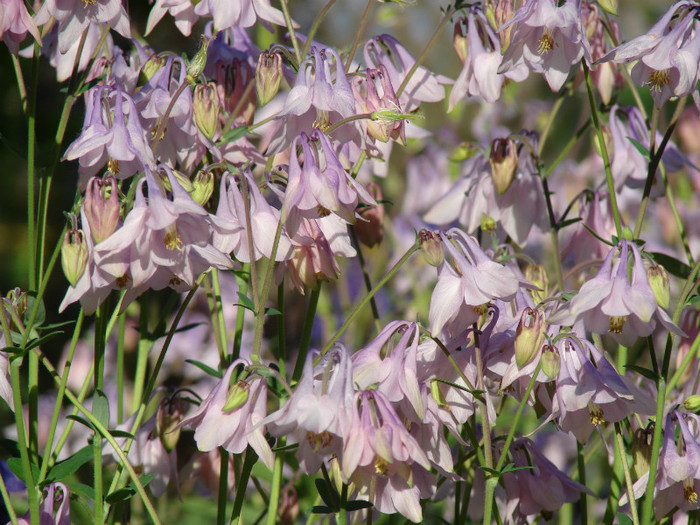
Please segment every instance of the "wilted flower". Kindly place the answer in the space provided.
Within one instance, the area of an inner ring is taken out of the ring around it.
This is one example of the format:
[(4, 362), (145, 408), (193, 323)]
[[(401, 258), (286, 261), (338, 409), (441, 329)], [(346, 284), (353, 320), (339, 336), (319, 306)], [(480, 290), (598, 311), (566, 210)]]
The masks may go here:
[(543, 74), (552, 91), (557, 91), (562, 87), (568, 76), (570, 68), (584, 57), (591, 63), (589, 47), (583, 29), (578, 0), (566, 0), (563, 4), (550, 0), (530, 0), (516, 11), (515, 16), (498, 30), (502, 31), (513, 26), (510, 45), (505, 52), (498, 73), (506, 73), (524, 64), (532, 71)]

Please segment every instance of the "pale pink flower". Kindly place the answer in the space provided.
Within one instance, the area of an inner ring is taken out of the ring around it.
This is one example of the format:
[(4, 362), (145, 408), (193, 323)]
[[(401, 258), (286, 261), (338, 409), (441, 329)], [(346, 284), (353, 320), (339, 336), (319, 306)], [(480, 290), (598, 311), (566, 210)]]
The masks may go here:
[(257, 19), (281, 26), (285, 25), (283, 13), (270, 5), (270, 0), (203, 0), (196, 4), (194, 11), (199, 16), (209, 16), (213, 18), (215, 30), (219, 31), (238, 26), (246, 28), (254, 25)]
[(167, 12), (175, 19), (175, 25), (180, 32), (185, 36), (190, 36), (192, 27), (199, 17), (195, 12), (193, 3), (189, 0), (156, 0), (150, 11), (145, 32), (145, 37), (151, 32)]
[(16, 54), (19, 49), (19, 45), (24, 39), (29, 32), (37, 42), (41, 44), (41, 38), (35, 23), (32, 19), (27, 9), (23, 0), (0, 0), (0, 37), (7, 45), (11, 53)]

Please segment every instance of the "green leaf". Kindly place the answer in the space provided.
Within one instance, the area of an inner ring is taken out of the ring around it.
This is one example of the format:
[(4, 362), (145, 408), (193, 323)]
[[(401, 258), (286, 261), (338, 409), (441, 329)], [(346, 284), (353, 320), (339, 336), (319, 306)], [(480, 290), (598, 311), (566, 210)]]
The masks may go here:
[(282, 315), (282, 312), (274, 308), (268, 308), (265, 310), (265, 314), (269, 316), (273, 316)]
[(123, 487), (125, 488), (118, 489), (108, 494), (105, 498), (105, 502), (111, 505), (112, 504), (130, 499), (134, 495), (136, 494), (136, 490), (131, 487)]
[(658, 381), (659, 377), (654, 371), (640, 366), (634, 365), (625, 365), (625, 368), (636, 372), (649, 379), (653, 381)]
[(239, 139), (246, 135), (249, 131), (247, 126), (240, 126), (230, 130), (223, 134), (221, 138), (219, 139), (218, 144), (224, 144), (230, 142), (234, 142)]
[(334, 487), (329, 486), (325, 479), (315, 479), (315, 484), (320, 496), (325, 504), (333, 511), (331, 512), (336, 512), (339, 510), (338, 503), (340, 500), (340, 496), (337, 492)]
[(326, 506), (313, 506), (311, 510), (312, 513), (323, 514), (331, 514), (337, 512)]
[(656, 262), (662, 266), (671, 274), (682, 279), (688, 279), (692, 271), (692, 268), (686, 264), (675, 258), (662, 253), (652, 252), (650, 254)]
[(206, 373), (214, 377), (221, 379), (224, 376), (221, 372), (201, 362), (192, 359), (188, 359), (184, 361), (191, 364), (192, 364)]
[(618, 525), (633, 525), (633, 521), (631, 518), (621, 512), (616, 515)]
[(240, 292), (237, 292), (240, 302), (241, 303), (237, 303), (234, 305), (239, 305), (254, 312), (255, 312), (255, 305), (253, 301), (244, 294)]
[(129, 432), (124, 430), (116, 429), (115, 429), (108, 430), (112, 436), (116, 438), (120, 438), (135, 439), (135, 436)]
[(629, 137), (626, 137), (639, 152), (646, 160), (650, 160), (650, 154), (648, 148), (636, 140), (628, 136)]
[(80, 423), (85, 426), (91, 429), (91, 430), (95, 430), (92, 424), (86, 419), (82, 417), (77, 415), (70, 414), (65, 417), (68, 419), (70, 419)]
[[(29, 328), (28, 323), (30, 319), (32, 309), (37, 301), (36, 297), (38, 292), (34, 291), (31, 291), (27, 293), (27, 308), (23, 318), (24, 323), (27, 328)], [(37, 313), (36, 314), (32, 328), (42, 325), (45, 321), (46, 317), (46, 311), (45, 306), (43, 300), (39, 300)]]
[(28, 342), (25, 350), (28, 351), (38, 346), (43, 345), (47, 341), (55, 337), (55, 336), (65, 333), (62, 331), (55, 331), (38, 338), (34, 339)]
[(364, 500), (351, 500), (346, 503), (345, 509), (348, 511), (355, 511), (373, 507), (373, 505), (371, 502)]
[(69, 489), (72, 494), (76, 494), (84, 498), (89, 501), (94, 501), (94, 488), (85, 484), (80, 483), (76, 482), (70, 482), (66, 483)]
[(562, 221), (557, 224), (557, 228), (560, 230), (572, 224), (574, 224), (581, 221), (583, 219), (580, 217), (576, 218), (575, 218)]
[(96, 390), (93, 397), (92, 413), (95, 417), (103, 426), (108, 427), (109, 425), (110, 417), (109, 402), (103, 391)]
[(94, 447), (90, 446), (86, 446), (67, 459), (57, 463), (48, 471), (46, 482), (60, 481), (69, 476), (75, 472), (83, 465), (92, 459), (94, 454)]
[[(21, 458), (17, 457), (7, 459), (6, 463), (9, 469), (22, 481), (27, 485), (30, 485), (25, 472), (23, 466)], [(30, 463), (31, 475), (34, 480), (38, 479), (40, 471), (38, 466), (34, 463)]]

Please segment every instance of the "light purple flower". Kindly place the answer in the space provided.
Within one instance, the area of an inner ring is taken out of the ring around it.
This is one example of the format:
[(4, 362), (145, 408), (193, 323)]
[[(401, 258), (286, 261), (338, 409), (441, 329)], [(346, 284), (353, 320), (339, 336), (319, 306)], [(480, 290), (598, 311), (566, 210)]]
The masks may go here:
[(464, 330), (479, 319), (480, 315), (485, 312), (485, 305), (495, 299), (512, 300), (521, 284), (520, 280), (513, 270), (494, 261), (486, 255), (474, 239), (458, 229), (454, 228), (440, 234), (445, 252), (445, 259), (438, 269), (438, 280), (431, 297), (429, 316), (431, 333), (438, 335), (445, 325), (452, 335)]
[[(274, 455), (264, 436), (264, 428), (261, 423), (266, 415), (267, 397), (267, 380), (261, 376), (248, 370), (249, 363), (243, 359), (237, 359), (229, 367), (224, 375), (196, 411), (181, 422), (181, 426), (195, 429), (195, 438), (199, 450), (207, 452), (220, 446), (234, 454), (241, 454), (249, 444), (268, 468), (273, 469)], [(231, 384), (232, 373), (241, 365), (245, 367), (240, 373), (236, 382)]]
[(505, 51), (501, 65), (497, 72), (505, 73), (514, 69), (524, 63), (531, 71), (543, 74), (552, 91), (558, 91), (567, 79), (571, 66), (585, 57), (587, 62), (591, 62), (589, 46), (583, 31), (579, 0), (568, 0), (560, 6), (555, 0), (530, 0), (516, 11), (515, 16), (498, 30), (502, 31), (513, 25), (510, 45)]
[(574, 226), (574, 232), (562, 252), (564, 258), (571, 254), (576, 264), (591, 260), (605, 258), (610, 248), (593, 235), (591, 231), (603, 239), (610, 239), (616, 232), (612, 214), (612, 209), (608, 194), (600, 191), (595, 191), (590, 199), (586, 194), (579, 199), (579, 215), (582, 221)]
[(285, 22), (283, 12), (270, 6), (270, 0), (203, 0), (194, 7), (195, 13), (200, 16), (211, 16), (214, 21), (215, 30), (219, 31), (238, 26), (246, 28), (253, 26), (258, 18), (266, 22), (284, 26)]
[[(385, 66), (392, 84), (397, 89), (401, 85), (410, 69), (415, 65), (415, 60), (398, 40), (389, 34), (382, 34), (367, 41), (364, 47), (364, 57), (367, 67), (376, 68), (381, 64)], [(445, 98), (445, 91), (443, 85), (452, 83), (452, 80), (440, 75), (433, 74), (423, 66), (419, 66), (408, 81), (405, 89), (399, 97), (399, 101), (404, 111), (409, 112), (418, 107), (421, 102), (437, 102)]]
[(16, 54), (19, 49), (19, 45), (24, 39), (27, 33), (30, 33), (37, 42), (41, 44), (41, 38), (36, 25), (32, 19), (27, 9), (23, 0), (0, 0), (0, 37), (7, 45), (11, 53)]
[[(44, 489), (44, 499), (39, 508), (39, 521), (40, 525), (71, 525), (70, 512), (70, 500), (68, 487), (62, 483), (58, 483), (51, 483)], [(18, 519), (18, 525), (28, 525), (32, 522), (30, 518), (30, 514), (28, 510), (26, 514)]]
[(200, 17), (195, 12), (193, 3), (189, 0), (156, 0), (150, 11), (145, 32), (145, 37), (151, 32), (167, 12), (175, 19), (175, 25), (180, 32), (185, 36), (190, 36), (192, 27)]
[[(646, 273), (641, 254), (634, 243), (622, 240), (619, 246), (611, 249), (595, 277), (584, 283), (577, 294), (564, 309), (560, 310), (550, 318), (550, 323), (571, 325), (581, 319), (586, 329), (594, 333), (604, 334), (608, 333), (621, 344), (629, 346), (639, 338), (651, 334), (658, 322), (677, 335), (683, 335), (666, 313), (657, 303)], [(633, 258), (631, 278), (628, 278), (628, 264), (630, 251)]]
[(88, 2), (84, 0), (45, 0), (34, 19), (38, 26), (45, 25), (53, 16), (59, 24), (58, 47), (60, 52), (64, 53), (75, 43), (79, 41), (84, 30), (93, 23), (106, 24), (126, 38), (130, 38), (131, 36), (128, 16), (120, 0), (92, 0)]
[(602, 59), (603, 62), (612, 60), (618, 63), (625, 63), (638, 60), (631, 72), (632, 79), (639, 85), (648, 85), (656, 107), (660, 107), (673, 96), (679, 97), (692, 93), (697, 100), (698, 67), (700, 60), (700, 38), (698, 34), (699, 27), (695, 20), (700, 9), (696, 2), (681, 1), (674, 4), (658, 22), (645, 34), (615, 48)]
[(315, 367), (312, 362), (320, 357), (317, 351), (311, 352), (307, 355), (302, 376), (293, 393), (281, 408), (263, 420), (272, 436), (292, 435), (299, 444), (297, 457), (303, 470), (309, 474), (316, 472), (320, 467), (324, 458), (330, 455), (341, 456), (344, 441), (350, 429), (352, 418), (352, 406), (355, 401), (350, 358), (346, 349), (341, 346), (337, 346), (321, 357)]
[(146, 140), (145, 133), (140, 121), (139, 114), (132, 98), (124, 92), (119, 85), (106, 86), (102, 85), (93, 88), (86, 93), (86, 110), (82, 133), (68, 148), (63, 158), (67, 160), (79, 159), (81, 181), (80, 186), (85, 186), (88, 178), (98, 172), (107, 162), (110, 171), (118, 178), (123, 179), (131, 176), (136, 172), (155, 165), (153, 154)]

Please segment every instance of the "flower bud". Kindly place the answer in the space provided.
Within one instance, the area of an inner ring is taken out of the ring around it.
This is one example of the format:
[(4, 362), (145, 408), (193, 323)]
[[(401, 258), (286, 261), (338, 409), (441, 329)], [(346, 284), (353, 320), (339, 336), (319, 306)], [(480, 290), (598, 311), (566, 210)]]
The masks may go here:
[(193, 83), (198, 79), (205, 67), (207, 59), (207, 54), (209, 43), (209, 39), (204, 36), (202, 36), (199, 50), (187, 66), (187, 78), (188, 82)]
[(180, 423), (184, 417), (184, 401), (179, 397), (174, 397), (171, 399), (167, 399), (159, 405), (156, 417), (156, 426), (158, 435), (162, 445), (168, 453), (173, 451), (178, 443), (181, 431)]
[(96, 244), (102, 241), (111, 235), (117, 228), (119, 219), (120, 207), (116, 183), (116, 180), (111, 176), (107, 176), (102, 179), (98, 177), (92, 177), (88, 182), (85, 198), (82, 205), (85, 216), (87, 220), (92, 238)]
[(275, 52), (263, 51), (259, 56), (255, 74), (257, 98), (261, 105), (267, 104), (277, 93), (279, 89), (283, 75), (282, 74), (282, 59), (280, 53)]
[(250, 83), (255, 81), (255, 72), (247, 62), (235, 57), (230, 64), (221, 64), (216, 71), (216, 84), (218, 88), (220, 98), (226, 111), (231, 112), (236, 111), (237, 115), (234, 123), (239, 125), (251, 122), (256, 109), (256, 92)]
[(190, 192), (192, 199), (199, 204), (203, 206), (208, 202), (212, 195), (215, 188), (214, 176), (211, 172), (200, 170), (195, 177), (192, 183), (192, 189)]
[(140, 72), (139, 77), (138, 85), (144, 85), (152, 78), (154, 74), (158, 71), (166, 64), (167, 60), (165, 57), (162, 57), (157, 54), (152, 54), (146, 61), (142, 67)]
[(380, 243), (384, 237), (384, 205), (379, 202), (382, 198), (382, 194), (380, 186), (374, 182), (370, 182), (366, 187), (370, 194), (378, 204), (364, 207), (359, 210), (359, 214), (361, 218), (357, 220), (354, 226), (355, 232), (359, 241), (370, 248)]
[(631, 229), (627, 226), (625, 226), (622, 231), (621, 236), (621, 238), (631, 242), (634, 240), (634, 235)]
[(419, 232), (419, 237), (420, 247), (426, 262), (431, 265), (436, 267), (441, 265), (444, 259), (444, 249), (441, 238), (436, 234), (424, 229)]
[(467, 142), (463, 142), (454, 150), (453, 150), (449, 158), (450, 161), (455, 162), (461, 162), (470, 158), (476, 154), (479, 150), (473, 143)]
[(88, 258), (88, 250), (83, 230), (69, 229), (66, 233), (61, 248), (61, 262), (64, 273), (71, 286), (75, 286), (83, 274), (85, 270)]
[(610, 14), (617, 15), (618, 11), (618, 0), (598, 0), (598, 5), (604, 10)]
[(695, 394), (687, 397), (682, 404), (684, 409), (690, 412), (696, 412), (700, 407), (700, 395)]
[(515, 344), (514, 342), (517, 368), (521, 368), (530, 363), (535, 357), (541, 346), (544, 341), (544, 336), (546, 327), (544, 313), (540, 310), (527, 307), (523, 312), (516, 331)]
[(292, 485), (284, 490), (278, 512), (279, 522), (283, 525), (291, 525), (296, 524), (300, 511), (296, 489)]
[[(493, 17), (495, 24), (493, 27), (495, 31), (511, 20), (514, 16), (514, 11), (513, 0), (495, 0), (495, 4)], [(510, 44), (513, 27), (512, 25), (504, 30), (499, 32), (499, 37), (501, 45), (501, 51), (503, 54)]]
[(670, 290), (669, 275), (663, 266), (659, 265), (649, 265), (646, 270), (648, 279), (658, 305), (664, 308), (668, 308), (670, 304)]
[(206, 84), (199, 84), (195, 86), (192, 104), (195, 122), (200, 131), (209, 139), (213, 139), (219, 130), (220, 104), (216, 85), (213, 81)]
[(495, 232), (497, 228), (497, 222), (491, 217), (483, 212), (480, 221), (480, 227), (483, 232), (487, 233), (491, 232)]
[(222, 409), (223, 412), (230, 412), (244, 405), (248, 399), (250, 387), (245, 381), (239, 380), (229, 388), (229, 389), (226, 401)]
[[(604, 143), (609, 156), (613, 150), (613, 141), (612, 134), (610, 130), (607, 126), (603, 126), (602, 131)], [(593, 143), (595, 148), (598, 155), (602, 157), (602, 152), (599, 138), (598, 134), (593, 134)]]
[(544, 345), (542, 351), (541, 360), (543, 373), (549, 378), (553, 379), (557, 378), (560, 370), (560, 363), (561, 361), (559, 352), (555, 345)]
[(548, 295), (548, 278), (546, 270), (543, 265), (532, 265), (528, 264), (525, 268), (524, 273), (526, 279), (539, 288), (539, 290), (528, 290), (533, 300), (537, 304), (544, 300)]
[(631, 446), (633, 461), (633, 468), (636, 478), (638, 479), (648, 472), (652, 449), (653, 427), (646, 429), (637, 429), (633, 434)]
[(430, 383), (430, 391), (432, 397), (440, 408), (444, 408), (449, 410), (449, 406), (445, 398), (440, 389), (440, 382), (436, 379), (432, 379)]
[(497, 192), (501, 195), (506, 192), (514, 179), (518, 164), (518, 156), (516, 144), (512, 139), (508, 138), (503, 139), (498, 138), (493, 140), (489, 160), (493, 182)]
[(455, 24), (453, 34), (453, 46), (461, 62), (463, 63), (467, 60), (468, 44), (466, 36), (466, 20), (464, 17), (460, 17)]

